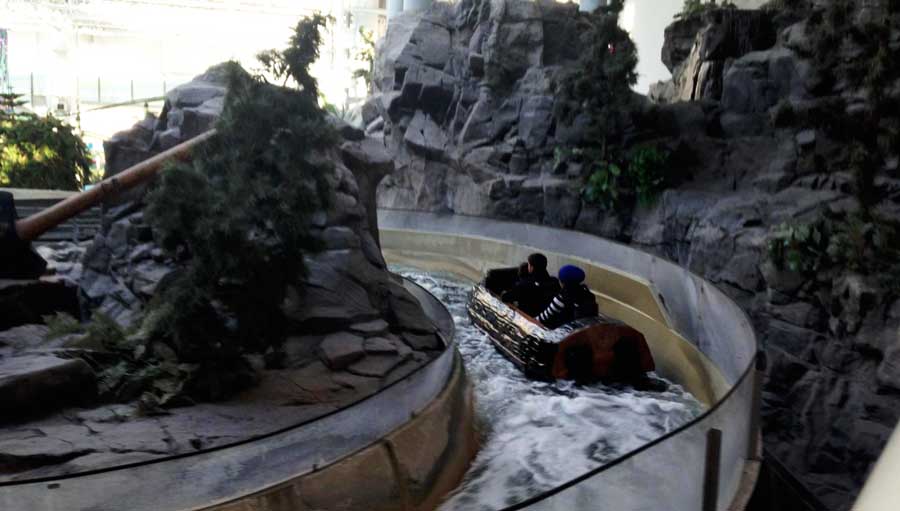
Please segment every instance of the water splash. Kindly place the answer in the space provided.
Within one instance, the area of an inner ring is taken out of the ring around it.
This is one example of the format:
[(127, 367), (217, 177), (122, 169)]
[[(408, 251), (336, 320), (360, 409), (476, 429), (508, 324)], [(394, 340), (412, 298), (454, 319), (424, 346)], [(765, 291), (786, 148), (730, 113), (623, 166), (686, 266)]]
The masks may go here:
[(546, 383), (529, 380), (493, 348), (486, 336), (472, 325), (466, 313), (466, 300), (472, 284), (444, 274), (418, 272), (404, 267), (392, 269), (420, 284), (443, 302), (454, 317), (458, 347), (474, 385), (477, 424), (483, 439), (482, 447), (461, 485), (441, 507), (441, 511), (491, 511), (510, 506), (567, 482), (655, 439), (691, 420), (703, 411), (702, 405), (679, 386), (672, 384), (667, 392), (641, 392), (629, 387), (602, 385), (578, 386), (566, 381)]

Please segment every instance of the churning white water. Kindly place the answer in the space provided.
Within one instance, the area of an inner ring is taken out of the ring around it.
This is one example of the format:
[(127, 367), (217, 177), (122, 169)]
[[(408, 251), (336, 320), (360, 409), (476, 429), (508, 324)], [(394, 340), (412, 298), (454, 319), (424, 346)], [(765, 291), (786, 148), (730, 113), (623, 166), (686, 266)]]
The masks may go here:
[(456, 326), (456, 340), (468, 373), (474, 384), (476, 413), (483, 445), (460, 487), (441, 507), (441, 511), (483, 511), (498, 510), (539, 494), (573, 479), (653, 440), (689, 421), (702, 412), (702, 405), (679, 386), (672, 384), (666, 392), (641, 392), (629, 387), (602, 385), (578, 386), (566, 381), (547, 383), (528, 380), (507, 360), (495, 350), (486, 336), (472, 325), (466, 313), (466, 303), (471, 284), (444, 274), (424, 273), (402, 268), (393, 268), (396, 272), (414, 280), (441, 300), (453, 315)]

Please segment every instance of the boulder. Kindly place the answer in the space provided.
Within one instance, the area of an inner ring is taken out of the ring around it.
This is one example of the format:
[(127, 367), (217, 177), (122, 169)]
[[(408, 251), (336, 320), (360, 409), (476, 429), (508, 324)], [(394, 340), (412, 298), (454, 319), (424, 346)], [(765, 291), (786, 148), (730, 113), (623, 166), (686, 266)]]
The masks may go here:
[(730, 113), (740, 114), (765, 113), (783, 99), (802, 101), (808, 98), (806, 83), (810, 69), (809, 64), (799, 59), (794, 52), (785, 48), (777, 48), (769, 50), (749, 53), (734, 62), (725, 75), (722, 97), (722, 106)]
[(376, 320), (362, 323), (358, 323), (351, 325), (350, 330), (355, 333), (369, 337), (375, 335), (380, 335), (385, 333), (389, 327), (388, 323), (382, 319), (378, 319)]
[(346, 332), (332, 334), (325, 337), (319, 346), (320, 359), (332, 369), (337, 370), (343, 369), (357, 361), (363, 358), (366, 354), (363, 343), (363, 338)]
[(383, 337), (372, 337), (365, 340), (365, 349), (367, 353), (375, 354), (390, 355), (398, 353), (398, 346), (394, 340)]
[(402, 335), (403, 340), (411, 348), (417, 351), (432, 350), (440, 350), (444, 348), (444, 343), (437, 334), (423, 334), (421, 335), (407, 332)]
[(0, 358), (0, 421), (9, 422), (22, 420), (32, 415), (49, 413), (63, 407), (90, 403), (97, 396), (97, 385), (96, 376), (90, 366), (81, 359), (64, 359), (50, 355), (23, 355), (11, 357)]
[(406, 131), (404, 139), (411, 149), (420, 153), (424, 158), (441, 159), (445, 159), (448, 141), (446, 135), (432, 118), (426, 113), (419, 111), (413, 118)]

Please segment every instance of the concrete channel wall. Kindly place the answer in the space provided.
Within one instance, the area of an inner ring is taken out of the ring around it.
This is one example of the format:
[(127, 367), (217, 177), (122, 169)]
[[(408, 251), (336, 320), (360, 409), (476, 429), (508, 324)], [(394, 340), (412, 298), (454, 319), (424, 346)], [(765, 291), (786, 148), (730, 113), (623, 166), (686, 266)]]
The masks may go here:
[(420, 287), (408, 282), (407, 286), (451, 343), (443, 353), (409, 376), (356, 403), (313, 421), (221, 448), (98, 471), (44, 479), (0, 483), (0, 511), (73, 511), (77, 510), (180, 511), (195, 510), (242, 511), (368, 510), (375, 511), (428, 511), (434, 509), (446, 493), (459, 483), (476, 451), (471, 388), (453, 339), (453, 321), (443, 304)]
[(587, 234), (532, 225), (461, 216), (380, 209), (379, 214), (382, 247), (389, 261), (430, 270), (442, 270), (476, 281), (486, 268), (516, 265), (534, 250), (546, 253), (552, 270), (570, 262), (586, 268), (589, 286), (597, 293), (602, 310), (631, 324), (646, 335), (661, 375), (681, 384), (709, 406), (707, 412), (673, 432), (549, 492), (506, 509), (587, 511), (596, 509), (693, 511), (700, 510), (743, 510), (758, 474), (759, 432), (755, 410), (758, 404), (757, 342), (748, 318), (729, 298), (703, 279), (672, 263), (634, 249)]

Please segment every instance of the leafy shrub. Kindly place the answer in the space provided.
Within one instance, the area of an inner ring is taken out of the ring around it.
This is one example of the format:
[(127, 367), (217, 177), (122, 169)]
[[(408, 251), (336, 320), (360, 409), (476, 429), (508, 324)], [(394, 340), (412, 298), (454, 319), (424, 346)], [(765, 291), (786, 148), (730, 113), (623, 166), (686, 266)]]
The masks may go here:
[(182, 266), (161, 284), (142, 325), (145, 336), (162, 340), (175, 349), (179, 360), (230, 369), (244, 352), (261, 351), (281, 341), (286, 322), (280, 309), (288, 285), (305, 274), (303, 254), (320, 248), (310, 230), (311, 214), (327, 205), (333, 193), (326, 179), (333, 165), (313, 154), (332, 146), (337, 140), (318, 104), (318, 87), (307, 68), (318, 56), (322, 28), (328, 19), (316, 14), (299, 22), (287, 50), (265, 52), (260, 59), (267, 71), (284, 83), (295, 82), (299, 89), (270, 85), (262, 76), (250, 77), (236, 63), (231, 66), (225, 107), (217, 125), (218, 134), (195, 153), (192, 162), (172, 166), (162, 173), (159, 188), (150, 195), (147, 216), (163, 246)]
[(828, 241), (827, 235), (821, 222), (816, 223), (795, 225), (783, 224), (778, 227), (770, 237), (768, 247), (770, 258), (777, 268), (807, 274), (814, 273), (823, 266), (823, 258), (827, 255)]
[(621, 165), (614, 162), (602, 161), (595, 163), (594, 170), (588, 179), (584, 191), (584, 196), (587, 201), (604, 206), (608, 209), (619, 207), (628, 202), (634, 200), (639, 204), (647, 206), (652, 203), (661, 191), (674, 183), (667, 171), (669, 160), (669, 152), (652, 145), (643, 145), (632, 149), (627, 160)]
[(0, 186), (46, 189), (78, 190), (88, 182), (92, 161), (86, 146), (80, 137), (75, 134), (71, 126), (51, 116), (40, 117), (32, 113), (15, 112), (15, 108), (23, 104), (18, 94), (0, 94)]
[(70, 335), (75, 337), (67, 342), (67, 346), (88, 349), (112, 352), (131, 352), (132, 347), (128, 343), (127, 339), (131, 331), (122, 327), (107, 315), (102, 313), (94, 313), (91, 321), (82, 323), (72, 316), (66, 313), (59, 312), (53, 315), (44, 316), (43, 319), (48, 329), (47, 339), (53, 339)]
[(667, 179), (667, 166), (669, 158), (669, 154), (655, 146), (639, 146), (632, 153), (628, 167), (629, 173), (633, 179), (636, 196), (639, 204), (648, 205), (654, 201), (660, 192), (670, 184)]
[(584, 193), (586, 199), (590, 202), (599, 204), (609, 209), (613, 208), (619, 203), (621, 185), (619, 180), (622, 176), (622, 170), (616, 163), (602, 162), (597, 165), (595, 169), (588, 179)]
[(48, 315), (43, 317), (44, 322), (48, 329), (47, 339), (53, 339), (73, 334), (83, 333), (85, 327), (75, 318), (68, 313), (58, 312), (53, 315)]
[(792, 225), (782, 224), (770, 235), (768, 247), (770, 259), (779, 268), (810, 275), (829, 268), (840, 267), (864, 274), (900, 275), (900, 229), (897, 222), (862, 214), (840, 219), (821, 218), (812, 223)]

